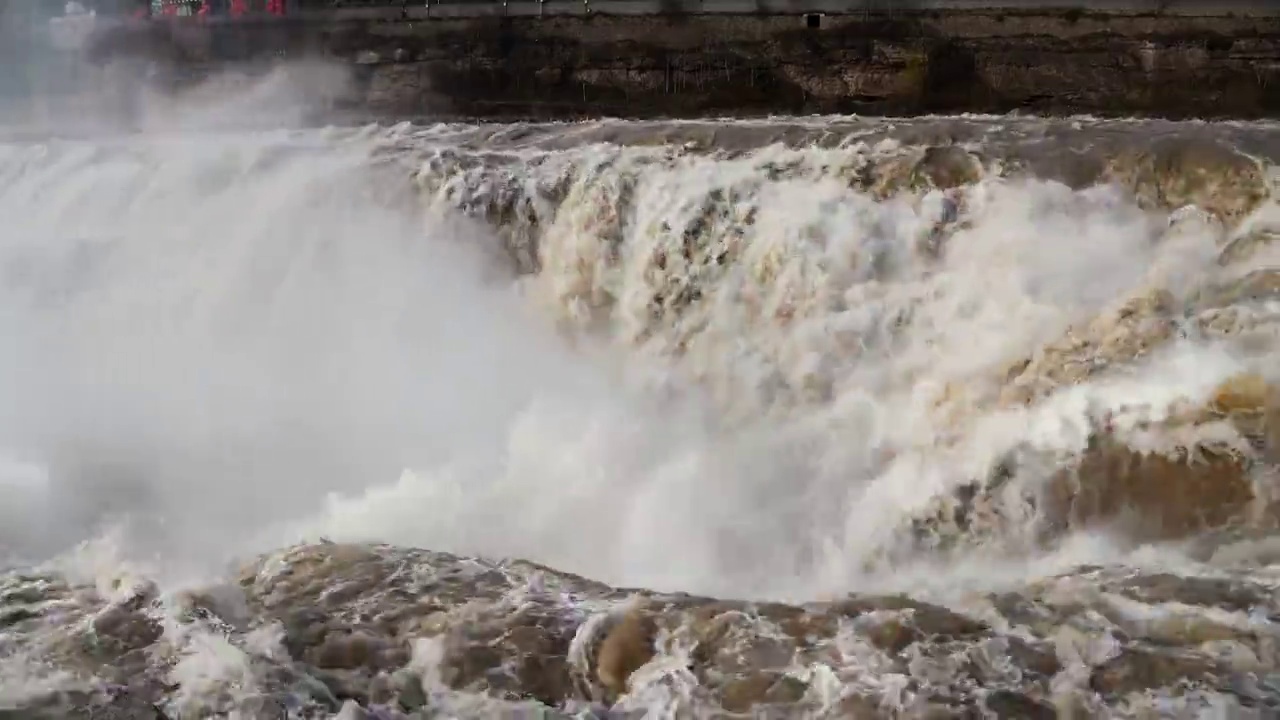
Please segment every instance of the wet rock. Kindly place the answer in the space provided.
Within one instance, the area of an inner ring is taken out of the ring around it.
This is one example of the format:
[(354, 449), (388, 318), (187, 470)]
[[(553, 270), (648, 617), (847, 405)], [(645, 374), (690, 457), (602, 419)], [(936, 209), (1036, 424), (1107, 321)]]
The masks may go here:
[(798, 644), (803, 646), (835, 634), (839, 626), (840, 614), (828, 612), (826, 608), (821, 611), (808, 611), (804, 609), (787, 606), (773, 605), (760, 607), (761, 616), (776, 624), (783, 633)]
[(1211, 286), (1200, 292), (1193, 300), (1193, 304), (1198, 310), (1224, 308), (1239, 304), (1280, 299), (1280, 270), (1270, 269), (1256, 270), (1237, 279)]
[[(1197, 606), (1250, 614), (1252, 624), (1280, 614), (1280, 600), (1267, 587), (1244, 578), (1184, 578), (1136, 573), (1126, 568), (1085, 567), (987, 600), (1008, 625), (990, 625), (948, 608), (902, 596), (857, 596), (800, 606), (619, 590), (526, 562), (497, 563), (405, 548), (321, 545), (295, 548), (263, 559), (245, 577), (245, 624), (216, 624), (217, 617), (193, 619), (239, 647), (245, 633), (322, 606), (326, 632), (295, 657), (281, 660), (248, 653), (256, 694), (234, 704), (247, 718), (250, 700), (304, 717), (332, 717), (344, 703), (368, 713), (424, 714), (452, 712), (428, 702), (417, 667), (381, 668), (384, 650), (412, 638), (440, 688), (488, 705), (462, 718), (569, 716), (604, 696), (611, 700), (625, 694), (636, 670), (659, 654), (688, 651), (686, 678), (698, 683), (692, 694), (699, 717), (982, 717), (1052, 717), (1045, 700), (1051, 680), (1062, 669), (1049, 641), (1064, 627), (1107, 629), (1120, 653), (1096, 668), (1091, 681), (1111, 708), (1127, 693), (1158, 690), (1185, 682), (1210, 689), (1227, 680), (1256, 695), (1263, 692), (1240, 679), (1279, 671), (1268, 631), (1240, 629), (1208, 613), (1206, 622), (1182, 622)], [(174, 691), (161, 656), (144, 648), (113, 659), (83, 654), (77, 642), (51, 643), (53, 665), (108, 676), (105, 668), (118, 668), (133, 707), (170, 707)], [(917, 701), (905, 711), (890, 710), (858, 683), (842, 687), (839, 707), (819, 713), (816, 696), (827, 698), (826, 682), (870, 672), (900, 676)], [(87, 696), (29, 704), (34, 718), (42, 707), (60, 707), (53, 717), (78, 717), (92, 707), (105, 708), (109, 699)], [(588, 620), (603, 610), (613, 617), (588, 635), (584, 656), (571, 659), (570, 645)], [(1161, 613), (1131, 612), (1126, 604), (1177, 603), (1187, 611), (1163, 612), (1169, 622), (1150, 621)], [(77, 639), (74, 622), (66, 637)], [(613, 711), (599, 706), (597, 718)], [(329, 596), (340, 589), (341, 603)]]
[(1110, 160), (1106, 155), (1096, 152), (1081, 152), (1076, 148), (1052, 147), (1032, 150), (1025, 155), (1016, 150), (1002, 162), (1016, 176), (1029, 176), (1059, 182), (1075, 190), (1079, 190), (1094, 186), (1105, 179)]
[(398, 667), (407, 661), (407, 653), (402, 653), (398, 656), (391, 652), (391, 647), (387, 641), (364, 632), (357, 631), (348, 633), (332, 633), (326, 636), (320, 645), (307, 653), (307, 660), (318, 667), (329, 669), (351, 669), (365, 667), (377, 669)]
[(751, 673), (731, 681), (722, 688), (720, 696), (723, 708), (731, 712), (747, 712), (759, 705), (772, 704), (797, 704), (804, 696), (807, 690), (807, 684), (786, 674), (775, 672)]
[(1214, 662), (1202, 656), (1174, 651), (1165, 652), (1136, 647), (1129, 647), (1121, 650), (1119, 655), (1095, 669), (1091, 676), (1090, 685), (1097, 692), (1106, 696), (1115, 697), (1152, 688), (1170, 687), (1183, 681), (1204, 685), (1215, 683), (1221, 670)]
[(1130, 188), (1141, 201), (1151, 206), (1174, 209), (1193, 204), (1230, 222), (1238, 221), (1258, 206), (1269, 195), (1266, 178), (1255, 160), (1215, 141), (1187, 138), (1160, 140), (1144, 152), (1120, 158), (1112, 164), (1109, 175)]
[(6, 606), (16, 604), (32, 605), (65, 596), (65, 589), (57, 585), (51, 585), (47, 579), (35, 577), (29, 578), (20, 577), (13, 580), (22, 583), (16, 587), (7, 588), (0, 592), (0, 605)]
[(927, 147), (921, 154), (917, 151), (883, 159), (860, 169), (855, 178), (857, 186), (881, 200), (904, 192), (917, 192), (931, 188), (948, 190), (978, 182), (982, 179), (984, 172), (982, 161), (962, 147), (955, 145), (938, 145)]
[(536, 616), (523, 616), (515, 614), (516, 622), (499, 641), (508, 673), (500, 687), (506, 687), (510, 693), (534, 698), (550, 706), (557, 706), (575, 696), (570, 670), (566, 660), (575, 627), (552, 614)]
[(887, 653), (894, 655), (901, 653), (908, 647), (924, 638), (924, 634), (919, 630), (901, 619), (894, 619), (875, 624), (862, 630), (862, 634), (874, 645)]
[(459, 689), (482, 691), (490, 685), (492, 673), (499, 670), (503, 663), (503, 656), (500, 650), (483, 644), (463, 641), (454, 641), (449, 643), (446, 653), (441, 663), (441, 678), (448, 686)]
[(1219, 265), (1229, 265), (1246, 262), (1268, 248), (1277, 247), (1280, 240), (1280, 231), (1268, 228), (1253, 230), (1233, 239), (1224, 246), (1219, 255)]
[[(247, 698), (239, 704), (237, 709), (239, 717), (249, 719), (258, 719), (281, 718), (290, 716), (290, 704), (282, 699), (275, 697), (254, 696)], [(294, 712), (305, 716), (306, 712), (300, 713)]]
[(414, 672), (400, 671), (393, 676), (392, 685), (396, 694), (395, 705), (405, 712), (413, 712), (427, 705), (427, 698), (422, 686), (422, 678)]
[(92, 625), (94, 645), (99, 651), (111, 654), (122, 655), (130, 651), (146, 648), (159, 639), (163, 631), (158, 622), (144, 614), (143, 610), (129, 605), (112, 607), (94, 618)]
[(968, 638), (982, 635), (989, 630), (985, 623), (936, 605), (900, 596), (885, 596), (881, 597), (851, 598), (833, 603), (832, 609), (852, 618), (874, 611), (899, 611), (904, 623), (923, 637), (950, 639)]
[(642, 610), (630, 611), (610, 629), (599, 647), (597, 658), (597, 677), (602, 684), (614, 693), (621, 694), (626, 692), (631, 675), (654, 656), (654, 641), (657, 630), (653, 617)]
[(1200, 457), (1144, 454), (1109, 439), (1100, 438), (1095, 441), (1075, 468), (1057, 475), (1050, 483), (1043, 510), (1047, 529), (1080, 528), (1103, 524), (1123, 528), (1127, 536), (1137, 539), (1180, 538), (1210, 528), (1220, 527), (1245, 518), (1255, 498), (1247, 460), (1228, 453), (1200, 453)]
[(27, 607), (9, 607), (0, 609), (0, 631), (8, 627), (31, 620), (39, 619), (41, 616), (38, 610)]
[(1130, 598), (1150, 604), (1171, 603), (1208, 607), (1216, 607), (1235, 612), (1246, 612), (1255, 607), (1265, 605), (1270, 598), (1270, 594), (1246, 583), (1226, 578), (1208, 578), (1186, 577), (1165, 573), (1136, 577), (1124, 583), (1118, 591)]
[(1194, 426), (1225, 420), (1239, 433), (1240, 443), (1223, 442), (1219, 433), (1216, 443), (1185, 442), (1161, 452), (1136, 450), (1101, 426), (1075, 465), (1052, 476), (1040, 501), (1040, 513), (1049, 537), (1070, 528), (1104, 524), (1121, 530), (1134, 539), (1186, 538), (1201, 532), (1240, 524), (1271, 523), (1274, 512), (1268, 508), (1269, 499), (1259, 494), (1253, 467), (1261, 460), (1274, 461), (1280, 448), (1280, 395), (1260, 376), (1247, 374), (1228, 378), (1213, 392), (1204, 406), (1175, 408), (1168, 418), (1147, 428), (1185, 438)]
[(913, 720), (981, 720), (982, 714), (974, 707), (959, 706), (945, 702), (935, 702), (902, 714)]
[(974, 619), (940, 606), (917, 601), (911, 608), (911, 620), (915, 627), (930, 638), (941, 638), (950, 640), (970, 638), (986, 634), (989, 629), (986, 624)]
[(855, 693), (846, 696), (841, 699), (838, 708), (840, 717), (861, 720), (878, 720), (891, 717), (891, 713), (884, 709), (876, 698), (861, 694)]
[(157, 703), (144, 692), (136, 692), (132, 687), (120, 686), (100, 688), (96, 693), (82, 690), (57, 692), (38, 698), (33, 704), (24, 709), (12, 711), (0, 706), (0, 720), (173, 720)]
[(309, 607), (302, 607), (295, 610), (291, 610), (281, 619), (285, 631), (284, 644), (289, 653), (293, 656), (301, 658), (312, 648), (320, 645), (329, 631), (328, 624), (329, 618), (317, 609)]
[(922, 157), (916, 164), (913, 170), (913, 184), (924, 182), (933, 187), (940, 189), (947, 189), (975, 183), (982, 179), (983, 169), (981, 161), (963, 148), (955, 145), (931, 147), (926, 149)]
[(1007, 650), (1008, 656), (1016, 666), (1027, 672), (1046, 678), (1051, 677), (1061, 670), (1061, 662), (1047, 644), (1038, 646), (1020, 638), (1014, 637), (1008, 639)]
[(1263, 412), (1276, 402), (1277, 393), (1264, 378), (1257, 374), (1249, 373), (1230, 377), (1215, 389), (1208, 403), (1209, 409), (1220, 415), (1233, 416), (1243, 413), (1254, 413)]
[(1264, 462), (1275, 464), (1280, 461), (1280, 390), (1267, 380), (1256, 374), (1249, 373), (1231, 377), (1216, 389), (1208, 405), (1211, 418), (1227, 420), (1248, 442), (1250, 446)]
[(467, 607), (466, 603), (439, 618), (436, 626), (441, 654), (439, 660), (440, 679), (449, 687), (476, 692), (485, 692), (504, 698), (530, 697), (550, 706), (556, 706), (575, 696), (567, 655), (576, 626), (558, 615), (562, 608), (532, 603), (518, 610), (500, 603), (484, 608)]
[(1158, 288), (1151, 288), (1126, 299), (1081, 327), (1070, 329), (1065, 337), (1043, 347), (1032, 357), (1013, 363), (1006, 372), (1007, 382), (999, 401), (1001, 405), (1029, 404), (1041, 399), (1060, 387), (1080, 383), (1114, 367), (1135, 361), (1172, 338), (1176, 330), (1174, 315), (1178, 304), (1170, 291)]
[(984, 703), (986, 710), (1000, 720), (1056, 720), (1058, 714), (1055, 708), (1045, 703), (1031, 698), (1023, 694), (1004, 690), (998, 690), (988, 694), (984, 699)]
[(341, 705), (341, 701), (334, 693), (334, 689), (326, 684), (326, 680), (339, 685), (338, 689), (345, 692), (351, 688), (340, 685), (347, 679), (338, 677), (326, 677), (322, 671), (315, 671), (315, 675), (301, 674), (288, 678), (291, 682), (281, 683), (289, 689), (286, 695), (287, 700), (331, 711), (336, 709)]
[(353, 700), (359, 703), (366, 703), (370, 701), (369, 686), (366, 676), (360, 673), (347, 670), (315, 670), (314, 677), (328, 689), (333, 698), (339, 701)]
[(1228, 623), (1218, 621), (1197, 613), (1178, 612), (1166, 614), (1145, 621), (1124, 623), (1119, 625), (1133, 637), (1161, 645), (1176, 646), (1194, 646), (1218, 642), (1235, 642), (1247, 647), (1255, 646), (1253, 633)]
[(753, 613), (749, 607), (715, 602), (711, 607), (694, 609), (691, 613), (689, 627), (692, 638), (697, 644), (692, 653), (695, 673), (700, 677), (749, 675), (760, 670), (783, 670), (791, 665), (799, 644), (784, 632), (773, 632), (775, 621), (768, 618), (794, 619), (797, 615), (782, 613), (776, 605)]

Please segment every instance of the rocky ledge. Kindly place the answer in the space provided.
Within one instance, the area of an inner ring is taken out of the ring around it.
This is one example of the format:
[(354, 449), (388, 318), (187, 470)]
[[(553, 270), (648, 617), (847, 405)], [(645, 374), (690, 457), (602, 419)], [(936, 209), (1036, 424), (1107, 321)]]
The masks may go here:
[[(1280, 273), (1269, 260), (1280, 239), (1280, 227), (1263, 209), (1273, 202), (1274, 165), (1227, 145), (1188, 137), (1135, 138), (1136, 131), (1121, 128), (1083, 151), (1068, 150), (1069, 131), (1046, 132), (1052, 141), (972, 144), (909, 146), (876, 155), (834, 133), (826, 150), (804, 128), (790, 128), (808, 148), (793, 152), (720, 150), (692, 123), (681, 126), (678, 151), (583, 153), (568, 163), (564, 153), (525, 154), (448, 148), (427, 159), (416, 178), (423, 190), (446, 206), (486, 221), (502, 234), (516, 272), (571, 275), (584, 259), (575, 253), (579, 237), (601, 238), (601, 243), (644, 247), (654, 233), (652, 257), (605, 253), (587, 263), (593, 284), (566, 284), (564, 305), (589, 318), (577, 326), (590, 331), (629, 311), (618, 299), (647, 297), (648, 313), (627, 316), (638, 344), (654, 337), (676, 339), (658, 348), (678, 359), (716, 338), (710, 321), (687, 322), (715, 305), (725, 267), (746, 266), (752, 277), (771, 277), (770, 255), (750, 253), (760, 187), (779, 180), (833, 180), (877, 198), (918, 198), (927, 193), (952, 193), (961, 209), (910, 249), (925, 267), (942, 267), (957, 243), (966, 242), (965, 196), (983, 182), (1058, 179), (1078, 188), (1115, 184), (1138, 205), (1169, 219), (1152, 230), (1152, 245), (1174, 247), (1191, 239), (1205, 263), (1192, 278), (1166, 272), (1158, 261), (1138, 284), (1052, 341), (970, 378), (942, 388), (935, 401), (936, 414), (963, 457), (981, 419), (998, 416), (1024, 423), (1055, 423), (1064, 415), (1080, 425), (1074, 439), (1037, 446), (1021, 437), (1007, 439), (987, 473), (942, 494), (927, 512), (912, 521), (912, 532), (928, 550), (1007, 540), (1031, 529), (1033, 544), (1054, 544), (1078, 529), (1104, 529), (1134, 542), (1185, 541), (1206, 535), (1210, 555), (1223, 532), (1271, 533), (1280, 526), (1280, 379), (1269, 360), (1280, 325)], [(1223, 350), (1242, 360), (1241, 372), (1161, 402), (1108, 400), (1103, 383), (1122, 385), (1178, 343)], [(691, 213), (664, 217), (661, 227), (634, 222), (645, 178), (696, 166), (702, 151), (754, 164), (747, 180), (708, 185)], [(769, 331), (828, 312), (830, 306), (792, 297), (786, 310), (762, 311), (751, 339), (771, 353)], [(771, 411), (790, 401), (823, 405), (831, 396), (820, 384), (801, 377), (770, 398)], [(649, 262), (651, 284), (621, 285), (623, 263)], [(886, 461), (915, 452), (934, 460), (949, 447), (907, 447), (886, 453)], [(666, 258), (680, 254), (690, 269), (666, 274)], [(746, 397), (755, 376), (726, 396)], [(828, 356), (852, 355), (857, 349), (833, 345)], [(899, 282), (891, 269), (877, 279)], [(565, 253), (560, 237), (575, 239)], [(737, 140), (727, 131), (713, 139)]]
[(610, 16), (606, 7), (587, 16), (432, 18), (235, 25), (164, 24), (105, 32), (89, 48), (95, 59), (142, 54), (199, 76), (237, 63), (307, 57), (333, 58), (355, 69), (356, 83), (330, 110), (381, 119), (443, 117), (493, 118), (670, 117), (829, 113), (892, 114), (1023, 111), (1054, 114), (1149, 115), (1172, 117), (1263, 117), (1280, 115), (1280, 95), (1271, 90), (1280, 79), (1280, 15), (1197, 17), (1173, 14), (1101, 14), (1064, 10), (870, 11), (859, 5), (855, 12), (823, 16), (661, 14), (646, 16)]
[(319, 717), (370, 718), (499, 717), (641, 717), (646, 707), (665, 706), (679, 717), (1040, 718), (1097, 716), (1107, 708), (1129, 717), (1150, 709), (1229, 702), (1263, 711), (1280, 708), (1280, 601), (1274, 588), (1244, 576), (1245, 566), (1199, 577), (1086, 567), (1009, 592), (970, 597), (953, 609), (900, 596), (859, 596), (799, 605), (727, 600), (619, 589), (523, 561), (492, 562), (406, 548), (322, 543), (288, 549), (257, 559), (227, 585), (166, 595), (147, 583), (126, 580), (81, 586), (58, 574), (10, 574), (0, 579), (0, 655), (9, 677), (24, 659), (32, 690), (0, 711), (2, 718), (177, 718), (238, 711), (241, 718)]

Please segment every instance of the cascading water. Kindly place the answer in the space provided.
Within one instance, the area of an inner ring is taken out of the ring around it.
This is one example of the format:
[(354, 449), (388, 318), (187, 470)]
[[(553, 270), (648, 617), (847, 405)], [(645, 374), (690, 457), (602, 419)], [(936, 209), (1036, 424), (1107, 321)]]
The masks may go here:
[(1280, 436), (1275, 337), (1280, 301), (1275, 126), (970, 118), (832, 120), (165, 132), (86, 138), (14, 138), (0, 145), (0, 445), (6, 452), (0, 525), (0, 706), (31, 717), (95, 711), (126, 717), (529, 717), (536, 713), (711, 718), (753, 711), (775, 717), (1144, 717), (1236, 711), (1264, 718), (1279, 703), (1273, 481)]

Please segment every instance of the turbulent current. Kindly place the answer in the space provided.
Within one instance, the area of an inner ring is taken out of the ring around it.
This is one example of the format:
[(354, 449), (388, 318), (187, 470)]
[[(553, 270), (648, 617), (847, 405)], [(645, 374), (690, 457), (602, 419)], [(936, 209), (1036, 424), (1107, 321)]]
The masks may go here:
[(1280, 263), (1280, 125), (964, 117), (418, 126), (273, 130), (195, 129), (55, 136), (10, 132), (0, 142), (0, 718), (1037, 718), (1276, 717), (1280, 707)]

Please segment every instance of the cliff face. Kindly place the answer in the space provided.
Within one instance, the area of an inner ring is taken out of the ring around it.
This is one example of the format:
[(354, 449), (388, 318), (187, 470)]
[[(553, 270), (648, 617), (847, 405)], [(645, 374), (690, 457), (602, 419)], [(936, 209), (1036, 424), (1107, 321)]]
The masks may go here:
[(347, 103), (352, 109), (383, 117), (567, 118), (604, 115), (633, 117), (826, 113), (1030, 112), (1215, 117), (1280, 117), (1280, 17), (1100, 15), (1071, 11), (1014, 12), (993, 10), (811, 16), (783, 15), (556, 16), (325, 22), (311, 20), (282, 25), (165, 28), (175, 60), (199, 63), (287, 52), (335, 57), (354, 64), (358, 81)]

